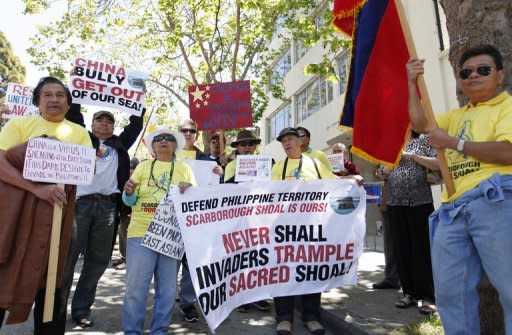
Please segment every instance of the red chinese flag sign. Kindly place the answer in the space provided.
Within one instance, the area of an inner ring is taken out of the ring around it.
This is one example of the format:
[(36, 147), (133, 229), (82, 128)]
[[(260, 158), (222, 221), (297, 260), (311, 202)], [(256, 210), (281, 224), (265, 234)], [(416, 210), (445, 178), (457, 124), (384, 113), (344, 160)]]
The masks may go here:
[(190, 117), (197, 122), (200, 130), (230, 129), (235, 128), (252, 127), (252, 115), (250, 85), (250, 81), (237, 81), (233, 82), (193, 85), (188, 87), (189, 95)]

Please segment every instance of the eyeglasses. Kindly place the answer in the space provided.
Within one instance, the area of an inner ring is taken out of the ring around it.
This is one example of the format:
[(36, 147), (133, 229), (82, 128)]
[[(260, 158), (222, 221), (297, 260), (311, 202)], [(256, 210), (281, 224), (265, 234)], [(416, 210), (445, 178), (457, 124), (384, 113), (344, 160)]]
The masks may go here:
[(171, 142), (176, 142), (176, 140), (174, 136), (170, 134), (162, 134), (158, 135), (153, 138), (153, 142), (160, 142), (166, 140), (164, 141)]
[(494, 67), (487, 65), (481, 65), (475, 68), (471, 67), (469, 67), (460, 70), (459, 73), (459, 77), (463, 80), (468, 79), (472, 73), (476, 71), (479, 75), (483, 76), (487, 76), (491, 73), (494, 68)]
[(196, 134), (197, 132), (197, 130), (195, 129), (186, 128), (182, 128), (180, 131), (181, 133), (185, 133)]
[(238, 143), (238, 145), (244, 147), (254, 146), (258, 143), (257, 142), (249, 141), (245, 142), (242, 142)]

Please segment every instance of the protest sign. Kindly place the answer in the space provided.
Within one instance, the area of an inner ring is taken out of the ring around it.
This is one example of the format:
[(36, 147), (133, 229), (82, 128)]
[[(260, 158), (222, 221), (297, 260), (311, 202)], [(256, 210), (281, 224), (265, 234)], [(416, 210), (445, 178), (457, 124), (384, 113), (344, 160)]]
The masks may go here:
[(328, 159), (332, 168), (332, 170), (335, 174), (336, 173), (344, 169), (344, 154), (340, 153), (342, 154), (332, 154), (327, 156)]
[(356, 284), (358, 258), (362, 254), (365, 229), (366, 202), (364, 189), (350, 179), (331, 180), (258, 182), (189, 188), (184, 194), (173, 194), (173, 199), (184, 242), (191, 276), (200, 307), (212, 331), (227, 317), (234, 308), (243, 304), (273, 297), (321, 292), (339, 286)]
[(176, 259), (181, 260), (184, 254), (184, 249), (183, 242), (176, 216), (174, 206), (171, 198), (170, 193), (176, 190), (176, 187), (172, 187), (160, 202), (150, 223), (142, 241), (141, 245), (153, 250), (166, 256)]
[(95, 150), (84, 146), (66, 143), (46, 138), (33, 138), (28, 141), (23, 172), (23, 177), (30, 180), (51, 183), (58, 183), (76, 185), (87, 185), (91, 183), (94, 173), (96, 154)]
[(189, 95), (190, 117), (197, 122), (200, 130), (230, 129), (235, 128), (252, 127), (252, 114), (250, 85), (250, 81), (238, 81), (236, 82), (230, 82), (209, 84), (193, 85), (188, 88)]
[(21, 84), (13, 83), (8, 83), (6, 94), (6, 103), (8, 107), (8, 111), (1, 116), (6, 119), (10, 119), (23, 116), (39, 115), (39, 109), (32, 104), (32, 95), (33, 87), (25, 86)]
[(216, 185), (220, 183), (220, 176), (212, 172), (214, 168), (218, 164), (214, 161), (210, 161), (196, 160), (185, 159), (184, 162), (188, 164), (191, 168), (193, 172), (198, 186)]
[(148, 76), (147, 74), (136, 70), (126, 69), (124, 67), (99, 61), (95, 61), (83, 58), (77, 58), (74, 63), (74, 68), (69, 80), (69, 86), (73, 99), (74, 103), (102, 106), (118, 110), (138, 116), (141, 115), (144, 103), (144, 92), (145, 82)]
[(254, 181), (259, 180), (270, 180), (271, 178), (272, 159), (270, 156), (254, 155), (238, 155), (236, 159), (235, 181), (238, 182)]

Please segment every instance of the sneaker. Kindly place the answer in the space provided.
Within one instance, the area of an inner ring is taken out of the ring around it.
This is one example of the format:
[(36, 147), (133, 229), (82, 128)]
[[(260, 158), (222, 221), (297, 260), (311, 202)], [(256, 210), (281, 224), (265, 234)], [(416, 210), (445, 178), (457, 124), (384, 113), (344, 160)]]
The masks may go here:
[(199, 319), (199, 315), (194, 306), (192, 305), (181, 309), (183, 316), (184, 320), (188, 322), (197, 322)]
[(252, 305), (258, 309), (258, 310), (263, 311), (269, 311), (270, 309), (270, 304), (265, 300), (260, 300), (262, 301), (257, 301), (252, 303)]
[(276, 331), (277, 335), (291, 335), (292, 333), (292, 325), (290, 321), (282, 321), (278, 323), (276, 327)]
[(115, 267), (116, 270), (125, 270), (126, 268), (126, 263), (124, 262), (117, 264)]

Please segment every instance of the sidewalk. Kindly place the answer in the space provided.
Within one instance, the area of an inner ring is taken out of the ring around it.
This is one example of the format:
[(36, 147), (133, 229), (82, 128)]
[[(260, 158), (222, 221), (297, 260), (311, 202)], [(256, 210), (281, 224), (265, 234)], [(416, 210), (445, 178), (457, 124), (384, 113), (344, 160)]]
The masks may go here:
[(426, 317), (418, 313), (418, 308), (399, 309), (394, 306), (394, 302), (403, 296), (399, 290), (373, 290), (372, 284), (383, 279), (384, 265), (384, 254), (377, 252), (365, 252), (359, 261), (358, 286), (333, 289), (328, 292), (322, 294), (322, 317), (328, 327), (336, 334), (389, 334), (392, 330), (420, 322)]
[[(382, 280), (384, 264), (384, 257), (382, 253), (372, 252), (364, 252), (359, 264), (359, 282), (357, 286), (334, 289), (322, 294), (322, 316), (327, 330), (326, 335), (352, 334), (356, 335), (371, 334), (388, 334), (394, 329), (420, 322), (423, 318), (415, 307), (404, 310), (394, 308), (394, 302), (401, 297), (400, 292), (395, 290), (372, 290), (371, 283)], [(97, 335), (113, 334), (121, 335), (121, 313), (124, 294), (124, 277), (125, 271), (118, 271), (110, 267), (100, 281), (97, 293), (97, 297), (92, 313), (95, 323), (94, 328), (82, 329), (68, 319), (66, 334)], [(270, 312), (261, 312), (252, 307), (247, 314), (233, 311), (217, 330), (215, 334), (224, 335), (236, 335), (240, 334), (255, 335), (275, 335), (275, 325), (274, 312), (273, 305)], [(204, 319), (192, 324), (183, 321), (178, 309), (175, 308), (169, 334), (189, 335), (210, 334)], [(4, 326), (0, 331), (0, 335), (26, 335), (33, 334), (32, 319), (23, 324), (12, 326)], [(293, 335), (306, 335), (310, 334), (300, 321), (300, 316), (296, 314)], [(148, 300), (148, 306), (145, 325), (149, 328), (151, 311), (152, 296)], [(81, 266), (80, 261), (75, 272), (75, 285)]]

